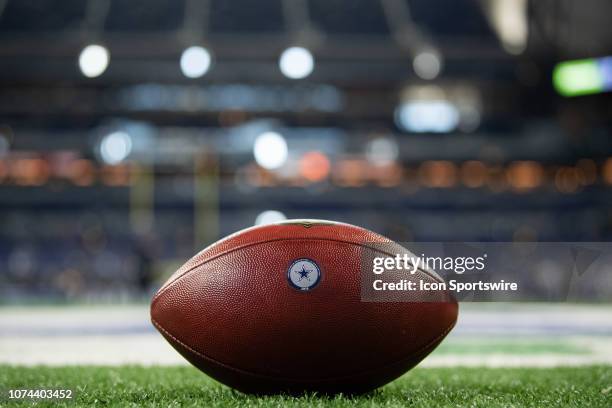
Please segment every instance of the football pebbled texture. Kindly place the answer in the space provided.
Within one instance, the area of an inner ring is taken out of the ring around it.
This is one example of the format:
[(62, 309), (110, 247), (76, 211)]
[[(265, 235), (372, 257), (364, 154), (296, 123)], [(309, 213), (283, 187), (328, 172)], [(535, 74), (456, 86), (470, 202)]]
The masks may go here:
[[(204, 249), (176, 271), (154, 296), (151, 306), (151, 318), (154, 325), (176, 350), (195, 366), (220, 382), (244, 392), (256, 394), (317, 392), (324, 393), (362, 393), (375, 389), (398, 377), (416, 365), (436, 347), (454, 326), (458, 312), (457, 302), (448, 294), (439, 302), (365, 302), (361, 300), (361, 263), (366, 243), (384, 243), (390, 245), (394, 252), (411, 254), (408, 250), (384, 237), (360, 227), (327, 221), (290, 220), (280, 223), (250, 228), (234, 234)], [(413, 277), (440, 281), (436, 275), (419, 270)]]

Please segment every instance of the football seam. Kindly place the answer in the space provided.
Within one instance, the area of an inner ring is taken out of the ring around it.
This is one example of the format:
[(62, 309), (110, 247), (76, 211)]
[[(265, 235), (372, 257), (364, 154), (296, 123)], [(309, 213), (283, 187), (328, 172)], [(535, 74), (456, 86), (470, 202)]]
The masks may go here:
[[(360, 245), (357, 243), (349, 241), (327, 238), (276, 238), (248, 243), (226, 250), (208, 258), (205, 258), (183, 272), (171, 281), (165, 284), (158, 293), (154, 296), (153, 301), (157, 298), (171, 286), (176, 282), (197, 268), (217, 258), (242, 249), (261, 244), (281, 241), (306, 240), (315, 240), (337, 242), (355, 245)], [(203, 252), (212, 246), (211, 245), (200, 252)], [(393, 243), (391, 240), (385, 243)], [(229, 235), (228, 239), (232, 237)]]
[(439, 342), (446, 337), (456, 324), (456, 319), (439, 335), (417, 350), (410, 355), (385, 364), (379, 367), (374, 368), (354, 374), (334, 377), (314, 379), (298, 379), (283, 377), (276, 377), (271, 375), (255, 373), (250, 371), (240, 369), (220, 361), (196, 350), (180, 340), (164, 328), (153, 318), (151, 318), (153, 325), (176, 342), (189, 351), (202, 358), (210, 362), (223, 367), (231, 371), (237, 372), (245, 375), (267, 379), (300, 382), (319, 382), (321, 383), (333, 381), (344, 380), (365, 375), (373, 371), (377, 371), (396, 364), (419, 355)]
[[(220, 257), (239, 250), (253, 246), (272, 242), (283, 241), (303, 240), (304, 241), (325, 241), (336, 242), (363, 247), (392, 257), (394, 255), (380, 249), (350, 241), (326, 238), (278, 238), (269, 240), (261, 241), (245, 244), (241, 246), (230, 249), (208, 258), (204, 259), (182, 273), (170, 282), (165, 284), (152, 299), (153, 304), (161, 295), (178, 281), (186, 276), (199, 267)], [(433, 275), (427, 271), (419, 268), (418, 271), (439, 282), (441, 281), (441, 278)], [(379, 242), (382, 244), (398, 244), (389, 240), (385, 242)]]

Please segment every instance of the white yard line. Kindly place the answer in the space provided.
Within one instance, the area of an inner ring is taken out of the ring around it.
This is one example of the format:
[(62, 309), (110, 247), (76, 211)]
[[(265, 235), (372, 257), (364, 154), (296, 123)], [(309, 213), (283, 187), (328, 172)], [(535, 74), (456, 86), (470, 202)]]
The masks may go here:
[(515, 355), (488, 355), (486, 356), (432, 356), (425, 359), (420, 365), (422, 367), (454, 367), (458, 366), (471, 367), (540, 367), (544, 368), (548, 367), (571, 366), (600, 365), (612, 365), (612, 359), (608, 356), (570, 356), (548, 355), (528, 355), (523, 356)]
[(15, 337), (0, 337), (0, 363), (20, 365), (82, 365), (86, 364), (99, 365), (115, 365), (130, 364), (153, 365), (168, 365), (183, 364), (187, 362), (160, 336), (152, 334), (137, 335), (105, 336), (65, 336), (43, 337), (37, 336)]

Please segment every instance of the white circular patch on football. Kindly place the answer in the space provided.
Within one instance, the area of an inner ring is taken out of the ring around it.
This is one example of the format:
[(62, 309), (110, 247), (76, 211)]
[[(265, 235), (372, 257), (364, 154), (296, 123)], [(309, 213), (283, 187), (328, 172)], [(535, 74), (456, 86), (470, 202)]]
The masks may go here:
[(299, 259), (293, 262), (289, 268), (288, 273), (288, 279), (290, 284), (295, 288), (299, 290), (309, 290), (316, 286), (319, 282), (321, 274), (320, 269), (314, 261), (305, 258), (303, 259)]

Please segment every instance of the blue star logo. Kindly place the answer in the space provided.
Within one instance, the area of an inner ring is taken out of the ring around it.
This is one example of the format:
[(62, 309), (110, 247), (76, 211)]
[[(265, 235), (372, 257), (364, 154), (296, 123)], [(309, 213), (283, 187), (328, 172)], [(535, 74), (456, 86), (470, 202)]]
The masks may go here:
[(307, 271), (303, 265), (301, 271), (297, 271), (297, 272), (299, 275), (300, 276), (298, 281), (301, 281), (302, 279), (306, 279), (309, 281), (310, 281), (309, 274), (313, 271), (308, 270)]
[(321, 270), (315, 261), (307, 258), (301, 258), (294, 261), (290, 266), (287, 272), (287, 277), (290, 285), (296, 289), (302, 291), (307, 291), (318, 285), (321, 277)]

